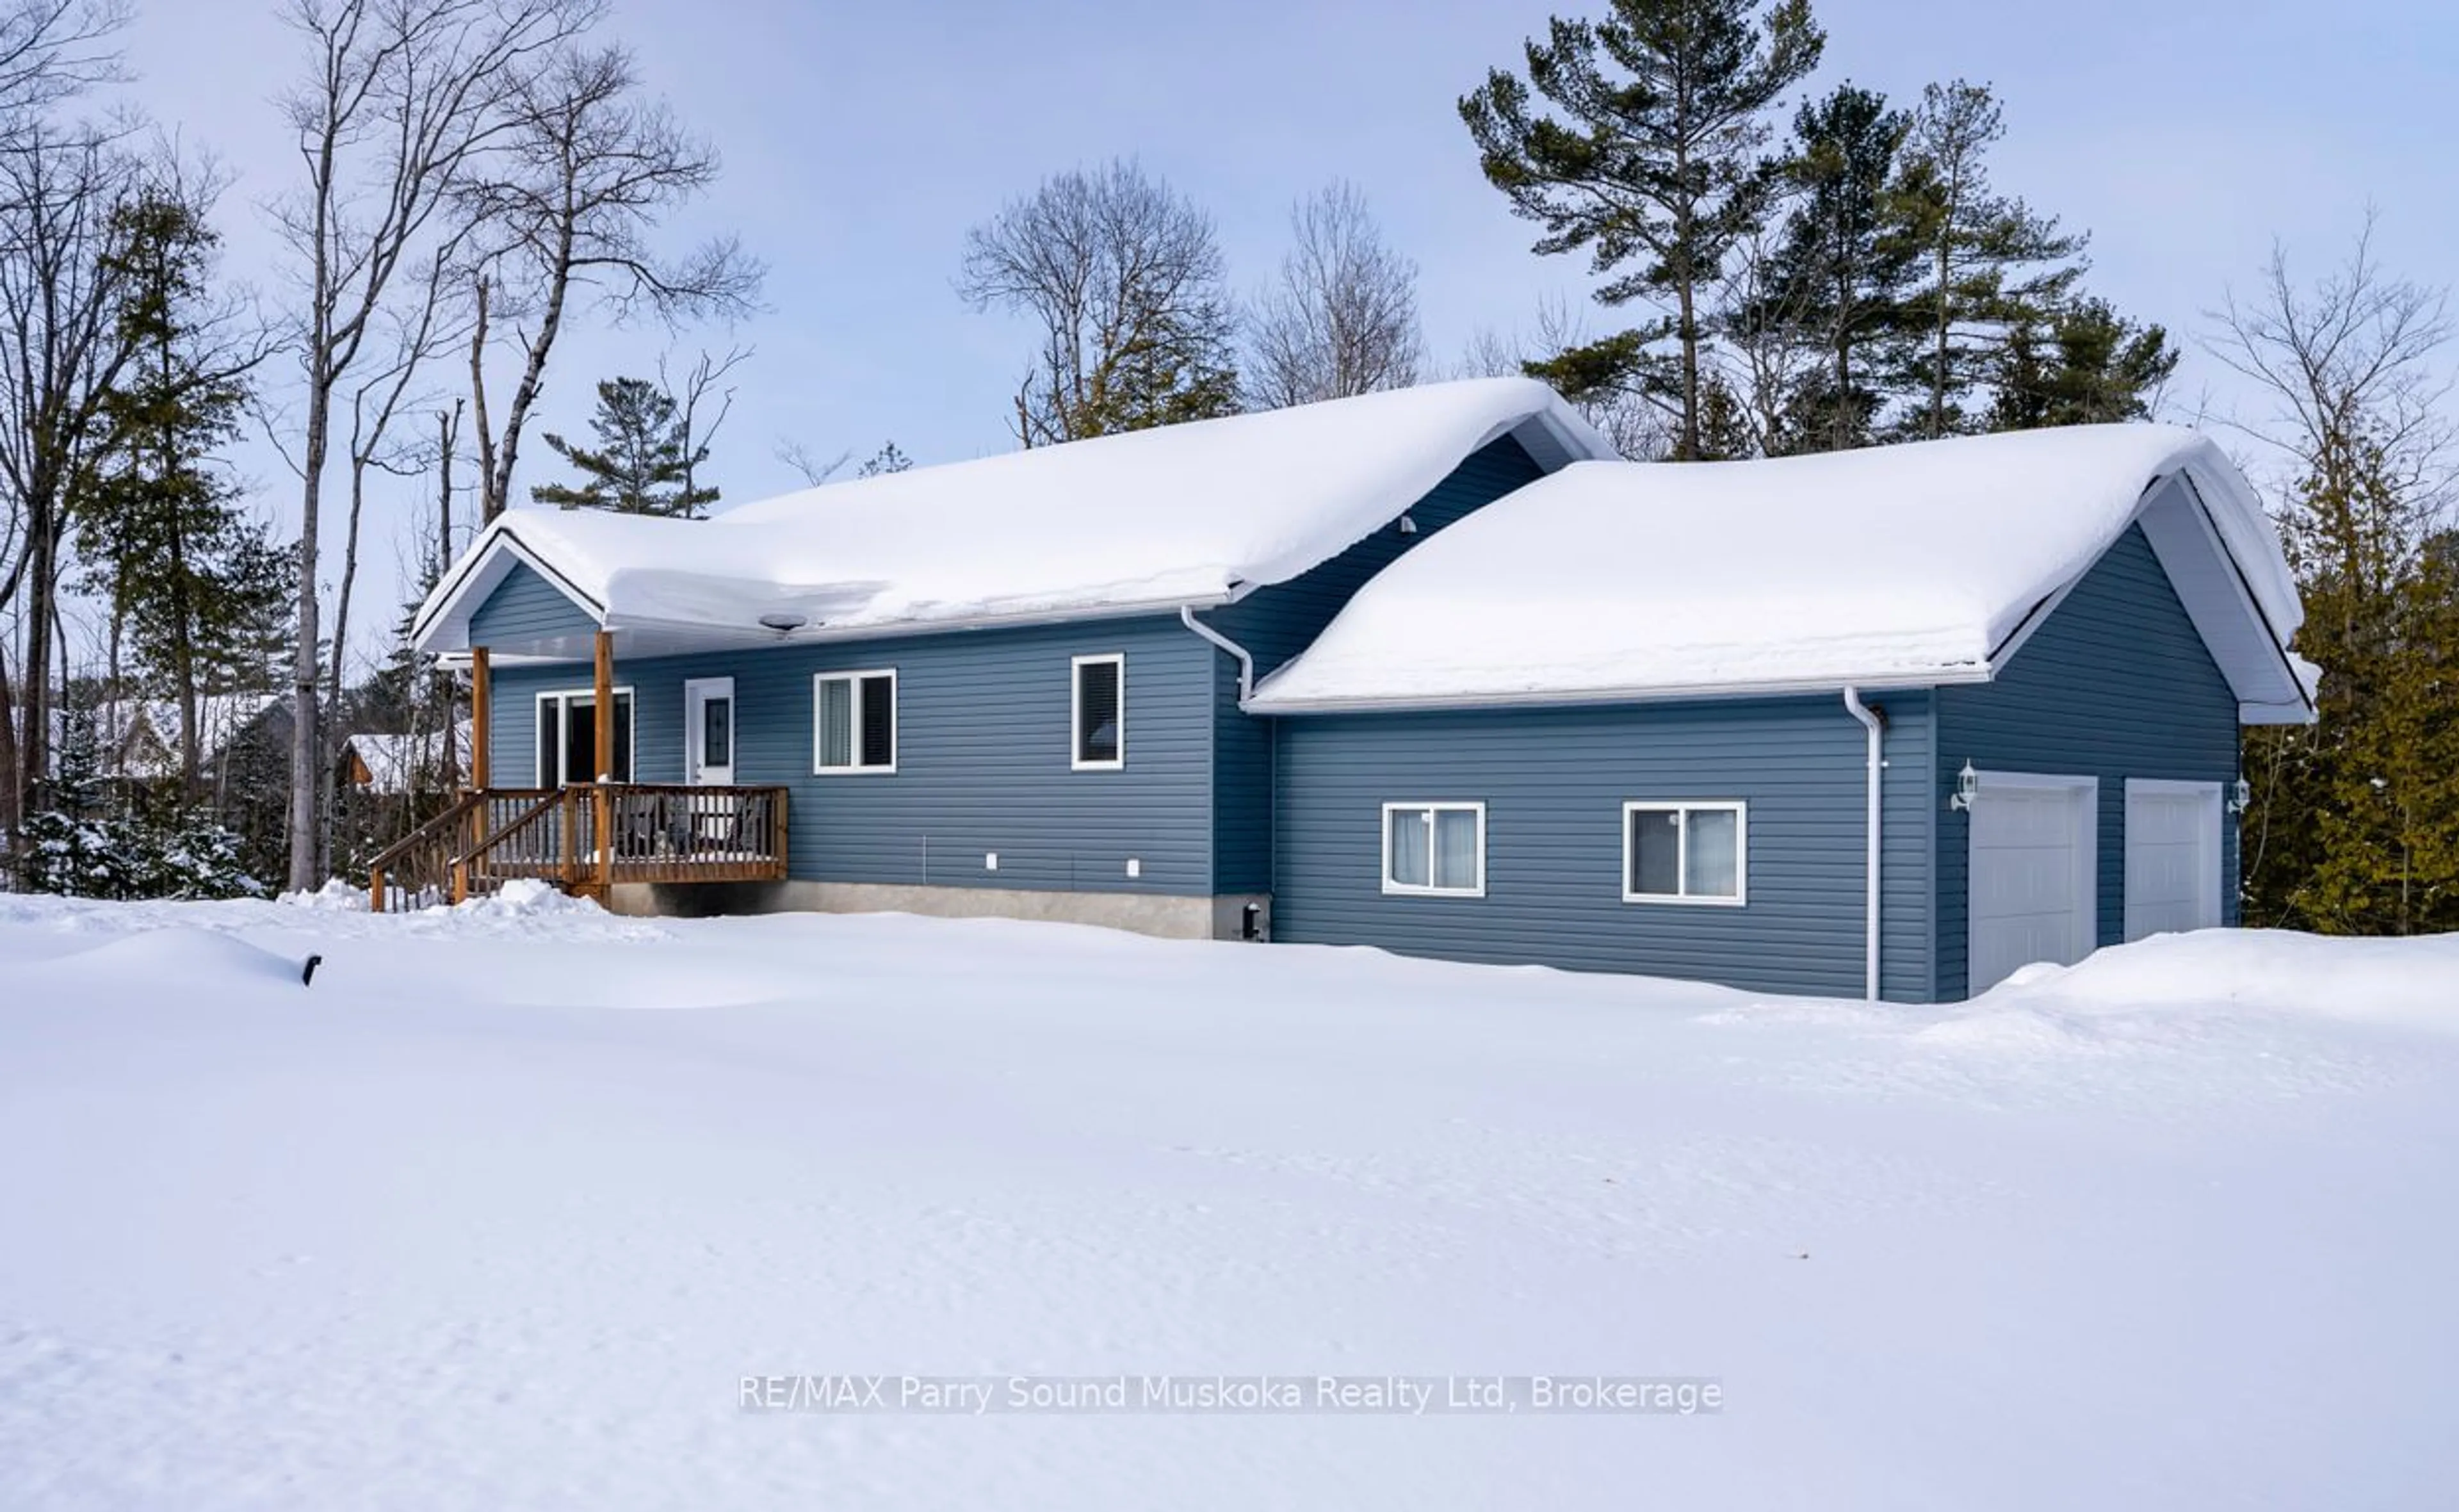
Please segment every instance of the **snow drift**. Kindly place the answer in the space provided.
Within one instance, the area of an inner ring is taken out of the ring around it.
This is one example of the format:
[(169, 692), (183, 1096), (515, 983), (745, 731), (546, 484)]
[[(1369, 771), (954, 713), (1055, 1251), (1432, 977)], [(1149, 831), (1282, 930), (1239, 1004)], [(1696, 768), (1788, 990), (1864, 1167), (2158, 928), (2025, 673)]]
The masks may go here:
[[(97, 905), (0, 896), (0, 1507), (88, 1508), (1660, 1506), (1858, 1509), (2439, 1505), (2458, 1465), (2444, 1387), (2459, 1327), (2448, 1259), (2459, 1235), (2459, 943), (2212, 934), (2148, 941), (1951, 1008), (1765, 998), (1692, 984), (1398, 959), (1373, 951), (1157, 941), (1072, 927), (890, 916), (620, 921), (585, 907), (373, 914), (267, 904)], [(1630, 1375), (1719, 1380), (1720, 1416), (909, 1415), (745, 1411), (744, 1378), (865, 1375)], [(310, 989), (285, 968), (311, 951), (326, 958)]]

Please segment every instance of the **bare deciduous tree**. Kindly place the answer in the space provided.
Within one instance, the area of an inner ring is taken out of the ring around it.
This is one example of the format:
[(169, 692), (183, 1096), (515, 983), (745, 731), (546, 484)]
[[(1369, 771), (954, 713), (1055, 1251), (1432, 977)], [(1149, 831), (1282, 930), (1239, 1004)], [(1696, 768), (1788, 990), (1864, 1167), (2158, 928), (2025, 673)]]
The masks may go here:
[(851, 449), (841, 451), (833, 457), (824, 461), (803, 442), (782, 439), (773, 452), (774, 458), (800, 475), (807, 486), (816, 488), (827, 483), (852, 461)]
[[(2449, 410), (2453, 381), (2438, 358), (2458, 334), (2446, 289), (2393, 277), (2381, 268), (2372, 250), (2377, 218), (2370, 211), (2344, 262), (2307, 287), (2298, 283), (2285, 248), (2275, 246), (2257, 291), (2243, 297), (2231, 290), (2203, 344), (2212, 356), (2256, 385), (2270, 408), (2262, 417), (2226, 422), (2276, 452), (2332, 494), (2351, 494), (2361, 472), (2378, 468), (2419, 511), (2435, 512), (2448, 505), (2459, 472), (2459, 435)], [(2379, 451), (2378, 459), (2357, 455), (2357, 447)]]
[(73, 490), (97, 431), (104, 403), (133, 350), (118, 320), (129, 268), (116, 256), (119, 211), (138, 186), (137, 161), (106, 133), (83, 129), (62, 132), (35, 121), (24, 126), (0, 155), (0, 485), (6, 488), (8, 514), (0, 526), (0, 608), (24, 598), (25, 652), (16, 670), (24, 688), (11, 766), (0, 784), (0, 819), (12, 823), (23, 813), (26, 789), (47, 770), (51, 718), (49, 690), (60, 615), (58, 585)]
[(132, 0), (0, 0), (0, 139), (12, 140), (45, 111), (95, 86), (123, 76), (117, 38), (133, 14)]
[(1015, 432), (1029, 447), (1228, 413), (1238, 405), (1232, 347), (1236, 322), (1223, 287), (1223, 260), (1209, 217), (1131, 161), (1116, 160), (1097, 170), (1061, 173), (968, 233), (958, 291), (977, 308), (998, 307), (1025, 315), (1040, 326), (1040, 348), (1015, 399)]
[(297, 283), (296, 337), (302, 361), (301, 528), (298, 630), (294, 652), (289, 886), (312, 889), (323, 872), (318, 797), (325, 745), (319, 700), (318, 540), (334, 403), (358, 368), (399, 273), (426, 262), (477, 157), (500, 146), (509, 131), (508, 106), (533, 70), (601, 12), (601, 0), (289, 0), (283, 18), (304, 47), (303, 75), (282, 103), (305, 172), (305, 182), (273, 212)]
[[(49, 735), (48, 679), (57, 607), (51, 593), (60, 540), (61, 436), (87, 423), (102, 390), (89, 381), (97, 351), (91, 321), (103, 307), (90, 278), (112, 206), (88, 200), (97, 134), (50, 128), (50, 112), (93, 86), (122, 75), (116, 37), (131, 14), (130, 0), (0, 0), (0, 152), (8, 158), (0, 201), (0, 259), (7, 262), (0, 404), (9, 457), (0, 507), (0, 613), (6, 613), (32, 577), (38, 588), (24, 614), (30, 654), (17, 669), (27, 680), (25, 740), (20, 742), (5, 635), (0, 635), (0, 862), (13, 855), (27, 781), (44, 769)], [(53, 320), (44, 287), (64, 279), (83, 288)], [(77, 244), (59, 245), (63, 233)]]
[[(453, 245), (437, 247), (409, 290), (413, 297), (385, 313), (381, 366), (369, 366), (349, 395), (350, 427), (345, 449), (348, 499), (342, 573), (335, 600), (325, 696), (327, 704), (337, 704), (343, 694), (367, 489), (371, 472), (409, 477), (423, 472), (439, 459), (424, 443), (395, 436), (394, 423), (427, 397), (412, 390), (426, 363), (459, 341), (450, 302), (454, 276)], [(324, 803), (328, 814), (336, 764), (323, 763)], [(449, 456), (442, 461), (449, 480)]]
[(679, 376), (670, 373), (668, 360), (662, 354), (659, 363), (660, 387), (674, 404), (683, 456), (682, 487), (684, 498), (699, 497), (695, 472), (703, 455), (730, 413), (736, 390), (724, 382), (732, 371), (754, 355), (751, 348), (734, 346), (721, 356), (703, 350)]
[(1293, 246), (1283, 258), (1278, 280), (1257, 302), (1249, 318), (1249, 356), (1243, 375), (1250, 408), (1268, 409), (1411, 386), (1419, 381), (1423, 353), (1416, 300), (1417, 264), (1388, 246), (1361, 191), (1346, 181), (1335, 181), (1293, 207)]
[(1795, 401), (1826, 359), (1818, 345), (1805, 338), (1812, 291), (1805, 282), (1784, 278), (1778, 260), (1783, 200), (1778, 199), (1769, 221), (1737, 238), (1728, 261), (1718, 294), (1716, 326), (1722, 340), (1713, 358), (1713, 383), (1732, 397), (1733, 424), (1744, 445), (1731, 449), (1745, 454), (1775, 455), (1789, 452), (1801, 419)]
[[(764, 271), (731, 238), (710, 240), (678, 261), (659, 258), (649, 241), (665, 212), (704, 193), (720, 174), (715, 149), (684, 131), (662, 105), (643, 98), (634, 58), (620, 47), (566, 47), (512, 95), (506, 148), (465, 190), (470, 215), (488, 243), (473, 274), (477, 319), (472, 344), (473, 421), (478, 456), (482, 524), (499, 514), (508, 500), (520, 442), (543, 386), (547, 365), (577, 288), (588, 289), (620, 320), (646, 310), (666, 321), (714, 316), (730, 320), (753, 311)], [(518, 372), (499, 431), (491, 425), (485, 363), (499, 316), (527, 317), (511, 334)]]

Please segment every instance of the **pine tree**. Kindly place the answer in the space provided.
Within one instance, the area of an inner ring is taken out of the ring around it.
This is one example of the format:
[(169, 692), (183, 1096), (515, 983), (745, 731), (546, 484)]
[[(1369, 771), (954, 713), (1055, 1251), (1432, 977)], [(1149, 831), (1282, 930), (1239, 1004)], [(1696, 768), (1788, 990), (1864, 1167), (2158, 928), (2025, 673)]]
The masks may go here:
[(1169, 326), (1128, 340), (1095, 376), (1084, 402), (1075, 407), (1071, 423), (1080, 436), (1103, 435), (1235, 414), (1241, 403), (1233, 354), (1225, 325), (1217, 331), (1207, 327)]
[(2316, 725), (2252, 730), (2247, 740), (2247, 765), (2256, 800), (2244, 830), (2248, 917), (2335, 934), (2397, 934), (2459, 929), (2459, 536), (2432, 531), (2380, 440), (2343, 432), (2328, 462), (2301, 479), (2282, 532), (2307, 610), (2297, 646), (2323, 671)]
[(1777, 0), (1761, 15), (1761, 0), (1613, 0), (1609, 18), (1596, 23), (1554, 18), (1547, 37), (1525, 44), (1526, 79), (1500, 68), (1459, 104), (1489, 181), (1509, 197), (1514, 212), (1545, 227), (1539, 253), (1587, 251), (1597, 273), (1613, 275), (1595, 297), (1609, 307), (1645, 300), (1666, 312), (1658, 319), (1530, 368), (1576, 397), (1609, 389), (1644, 394), (1676, 417), (1675, 458), (1701, 458), (1711, 294), (1730, 250), (1766, 216), (1768, 112), (1816, 66), (1825, 42), (1805, 0)]
[(1990, 379), (1995, 395), (1986, 418), (1988, 430), (2008, 430), (2149, 419), (2155, 396), (2175, 371), (2180, 355), (2160, 325), (2139, 326), (2121, 316), (2104, 300), (2085, 299), (2019, 323), (2008, 332)]
[(2037, 216), (2019, 199), (1997, 194), (1989, 180), (1987, 153), (2006, 134), (2000, 107), (1987, 87), (1959, 81), (1928, 87), (1911, 121), (1890, 201), (1897, 236), (1915, 249), (1919, 285), (1904, 295), (1907, 332), (1914, 335), (1907, 376), (1920, 403), (1904, 429), (1911, 435), (1933, 440), (1970, 428), (1962, 401), (1991, 376), (1993, 360), (2014, 332), (2036, 330), (2067, 301), (2079, 275), (2086, 237), (2062, 233), (2055, 219)]
[(574, 445), (553, 431), (543, 435), (547, 445), (585, 477), (578, 486), (553, 483), (533, 488), (535, 501), (569, 509), (586, 507), (636, 514), (693, 517), (721, 496), (717, 488), (693, 485), (690, 474), (707, 460), (708, 446), (690, 443), (677, 401), (655, 385), (640, 378), (620, 377), (597, 385), (598, 402), (590, 423), (599, 445), (594, 449)]
[(1792, 451), (1841, 451), (1870, 443), (1900, 359), (1902, 299), (1917, 250), (1895, 232), (1889, 198), (1897, 153), (1909, 124), (1903, 114), (1887, 110), (1883, 95), (1847, 83), (1821, 100), (1803, 104), (1794, 123), (1794, 152), (1782, 170), (1795, 191), (1772, 270), (1773, 292), (1796, 322), (1799, 339), (1820, 356), (1793, 398)]
[(179, 704), (181, 790), (193, 794), (200, 787), (199, 699), (217, 688), (263, 686), (271, 647), (252, 643), (269, 630), (277, 638), (296, 559), (244, 508), (242, 490), (219, 456), (240, 432), (249, 396), (248, 376), (263, 349), (234, 331), (236, 307), (209, 288), (220, 237), (175, 188), (156, 187), (117, 209), (115, 261), (126, 289), (116, 322), (133, 358), (103, 405), (103, 430), (75, 500), (79, 541), (139, 668)]
[(217, 820), (210, 808), (176, 792), (134, 803), (116, 793), (105, 771), (93, 708), (81, 705), (66, 709), (53, 774), (45, 785), (47, 803), (25, 823), (21, 882), (32, 892), (99, 899), (212, 899), (260, 895), (264, 890), (241, 862), (239, 839)]
[(98, 734), (92, 707), (72, 705), (62, 710), (60, 736), (52, 773), (41, 785), (41, 802), (24, 823), (19, 874), (22, 884), (31, 892), (83, 897), (124, 898), (133, 894), (136, 860), (123, 827), (116, 822), (102, 763)]

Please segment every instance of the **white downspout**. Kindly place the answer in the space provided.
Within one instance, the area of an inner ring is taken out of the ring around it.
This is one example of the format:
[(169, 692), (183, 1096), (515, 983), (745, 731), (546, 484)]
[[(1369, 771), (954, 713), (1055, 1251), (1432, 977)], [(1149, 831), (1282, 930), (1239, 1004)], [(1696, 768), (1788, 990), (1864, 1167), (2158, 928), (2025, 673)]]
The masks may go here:
[(1867, 731), (1866, 780), (1866, 850), (1865, 998), (1876, 1003), (1881, 998), (1881, 791), (1883, 725), (1879, 716), (1861, 701), (1857, 687), (1848, 685), (1841, 690), (1845, 707)]
[(1195, 618), (1193, 606), (1183, 604), (1180, 609), (1180, 618), (1184, 625), (1198, 636), (1233, 656), (1239, 665), (1239, 699), (1242, 706), (1252, 694), (1253, 663), (1251, 655), (1244, 648)]

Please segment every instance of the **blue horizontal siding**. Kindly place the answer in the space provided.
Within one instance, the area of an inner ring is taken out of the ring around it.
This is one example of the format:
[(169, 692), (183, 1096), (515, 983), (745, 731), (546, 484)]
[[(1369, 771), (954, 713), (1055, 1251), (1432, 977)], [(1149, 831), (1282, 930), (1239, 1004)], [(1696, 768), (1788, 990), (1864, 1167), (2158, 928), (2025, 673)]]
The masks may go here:
[[(1290, 581), (1259, 588), (1238, 602), (1206, 614), (1207, 622), (1246, 649), (1253, 660), (1258, 681), (1311, 645), (1362, 585), (1410, 549), (1465, 515), (1542, 476), (1543, 471), (1515, 439), (1505, 436), (1476, 452), (1404, 513), (1416, 529), (1403, 533), (1396, 520)], [(1237, 705), (1235, 665), (1225, 654), (1215, 686), (1215, 850), (1217, 878), (1221, 892), (1265, 892), (1272, 887), (1272, 770), (1271, 720), (1243, 713)]]
[(473, 646), (511, 647), (587, 640), (599, 628), (596, 620), (573, 599), (527, 565), (517, 563), (472, 615), (469, 640)]
[(1881, 798), (1881, 996), (1898, 1003), (1938, 1001), (1933, 863), (1937, 807), (1935, 695), (1927, 690), (1870, 695), (1865, 701), (1883, 715)]
[[(997, 631), (960, 632), (618, 662), (616, 682), (636, 691), (638, 781), (673, 783), (683, 780), (683, 682), (700, 677), (733, 677), (737, 701), (737, 784), (789, 788), (791, 876), (807, 880), (1205, 895), (1212, 892), (1212, 727), (1217, 652), (1171, 617), (1140, 618)], [(812, 677), (821, 672), (893, 669), (899, 675), (896, 772), (816, 776)], [(1069, 768), (1071, 657), (1125, 654), (1125, 769), (1080, 773)], [(536, 693), (588, 685), (586, 666), (509, 668), (495, 677), (494, 749), (499, 782), (526, 779), (534, 765)], [(1141, 861), (1140, 878), (1124, 875), (1128, 857)], [(998, 872), (983, 868), (984, 852), (999, 854)]]
[(1216, 890), (1221, 892), (1267, 892), (1272, 888), (1274, 789), (1272, 719), (1247, 714), (1240, 707), (1237, 664), (1226, 652), (1218, 657), (1212, 678), (1213, 762), (1213, 849)]
[[(1588, 707), (1293, 717), (1277, 721), (1278, 809), (1273, 933), (1281, 940), (1377, 946), (1421, 956), (1692, 977), (1759, 991), (1860, 996), (1863, 980), (1866, 774), (1864, 731), (1836, 698)], [(1739, 799), (1749, 804), (1748, 904), (1740, 908), (1622, 902), (1624, 802), (1681, 799)], [(1881, 892), (1897, 903), (1885, 917), (1886, 983), (1892, 996), (1926, 998), (1930, 976), (1921, 805), (1926, 801), (1929, 696), (1914, 693), (1887, 704), (1895, 759), (1886, 789), (1889, 811), (1904, 830), (1888, 854), (1913, 863), (1912, 876)], [(1381, 892), (1381, 805), (1415, 800), (1482, 801), (1487, 805), (1487, 892), (1482, 899), (1388, 896)]]
[[(2129, 777), (2233, 783), (2240, 772), (2238, 703), (2140, 530), (2132, 527), (2094, 565), (1990, 683), (1940, 689), (1936, 775), (1944, 794), (1966, 760), (1979, 769), (2091, 776), (2098, 778), (2096, 922), (2099, 944), (2118, 944), (2124, 934), (2124, 782)], [(1962, 811), (1949, 811), (1938, 807), (1939, 987), (1943, 998), (1962, 998), (1966, 991), (1969, 820)], [(2238, 836), (2234, 820), (2223, 823), (2224, 920), (2237, 923)]]

